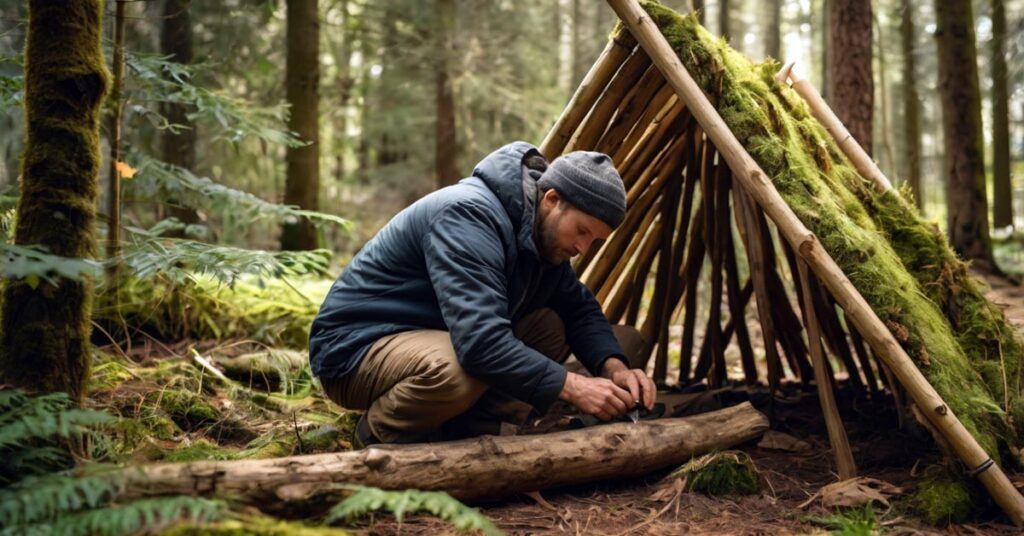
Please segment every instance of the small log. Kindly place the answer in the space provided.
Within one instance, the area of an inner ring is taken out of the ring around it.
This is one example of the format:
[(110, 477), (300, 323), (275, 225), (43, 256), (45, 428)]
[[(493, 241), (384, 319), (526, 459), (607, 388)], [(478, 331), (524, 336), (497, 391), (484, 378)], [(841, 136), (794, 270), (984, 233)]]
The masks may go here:
[(643, 76), (630, 90), (619, 106), (604, 132), (594, 144), (594, 150), (607, 154), (613, 154), (629, 132), (634, 128), (653, 98), (666, 84), (664, 78), (656, 68), (651, 66)]
[(668, 86), (663, 88), (652, 100), (634, 127), (622, 141), (611, 155), (616, 165), (620, 165), (627, 160), (640, 143), (664, 121), (671, 121), (677, 113), (681, 113), (684, 109), (674, 91)]
[(813, 360), (815, 380), (830, 442), (835, 458), (840, 481), (856, 477), (856, 467), (843, 424), (839, 415), (832, 387), (832, 378), (830, 372), (826, 367), (826, 362), (822, 345), (815, 300), (812, 295), (815, 282), (811, 281), (806, 266), (802, 261), (798, 261), (798, 266), (804, 302), (808, 306), (803, 309), (805, 326), (807, 327), (810, 351)]
[[(628, 119), (624, 117), (623, 127), (626, 126), (626, 121), (632, 122), (627, 129), (622, 128), (608, 131), (598, 144), (598, 150), (612, 156), (614, 161), (618, 164), (618, 160), (614, 160), (616, 156), (623, 157), (627, 155), (621, 153), (624, 148), (632, 148), (645, 129), (649, 127), (654, 119), (664, 108), (669, 101), (675, 98), (674, 91), (667, 85), (662, 77), (654, 95), (640, 95), (645, 100), (635, 99), (638, 108), (638, 114)], [(656, 73), (660, 76), (660, 72), (654, 69)]]
[[(741, 292), (740, 290), (738, 264), (731, 220), (728, 220), (723, 244), (725, 259), (727, 297), (730, 311), (730, 324), (734, 325), (738, 345), (740, 350), (745, 382), (749, 385), (756, 385), (758, 380), (758, 372), (745, 316), (746, 306), (753, 291), (752, 281), (749, 277)], [(728, 341), (730, 336), (725, 336), (724, 340)], [(725, 204), (728, 209), (728, 199)]]
[[(651, 229), (645, 237), (639, 251), (625, 275), (619, 280), (618, 285), (611, 293), (609, 300), (601, 302), (604, 310), (610, 322), (618, 323), (626, 312), (630, 297), (634, 298), (634, 302), (638, 304), (642, 296), (642, 287), (637, 291), (638, 282), (645, 280), (660, 244), (661, 224), (660, 220), (656, 220)], [(636, 321), (635, 315), (626, 323), (633, 325)], [(659, 212), (651, 210), (653, 215)]]
[(788, 78), (792, 83), (792, 88), (807, 102), (812, 114), (825, 128), (832, 136), (840, 148), (850, 160), (861, 175), (874, 183), (877, 189), (883, 193), (892, 189), (892, 184), (859, 143), (852, 135), (812, 84), (797, 73), (790, 61), (776, 76), (776, 80), (783, 84)]
[(636, 477), (684, 462), (697, 455), (722, 450), (759, 437), (768, 427), (768, 419), (747, 402), (730, 408), (688, 417), (606, 425), (543, 435), (507, 436), (486, 436), (454, 442), (374, 446), (358, 451), (257, 460), (211, 461), (146, 465), (124, 469), (121, 499), (175, 494), (238, 497), (251, 501), (300, 500), (335, 491), (345, 484), (394, 489), (444, 490), (460, 500), (496, 499), (517, 493), (605, 480)]
[(610, 39), (601, 54), (578, 87), (561, 115), (546, 136), (539, 148), (542, 154), (551, 159), (561, 154), (582, 121), (586, 116), (610, 80), (632, 53), (636, 44), (629, 32), (622, 32)]
[(879, 358), (885, 362), (932, 424), (949, 443), (966, 466), (972, 469), (984, 467), (977, 477), (1016, 526), (1024, 526), (1024, 499), (997, 464), (990, 464), (992, 460), (920, 371), (906, 352), (810, 230), (801, 222), (776, 189), (769, 178), (726, 125), (720, 115), (687, 71), (658, 27), (636, 0), (607, 0), (620, 18), (645, 50), (703, 127), (716, 147), (724, 156), (738, 181), (779, 228), (780, 232), (829, 290)]
[(642, 48), (637, 48), (631, 57), (626, 61), (608, 84), (580, 127), (575, 133), (566, 148), (566, 152), (578, 150), (593, 150), (597, 140), (601, 136), (619, 105), (630, 90), (639, 80), (651, 65), (650, 59)]

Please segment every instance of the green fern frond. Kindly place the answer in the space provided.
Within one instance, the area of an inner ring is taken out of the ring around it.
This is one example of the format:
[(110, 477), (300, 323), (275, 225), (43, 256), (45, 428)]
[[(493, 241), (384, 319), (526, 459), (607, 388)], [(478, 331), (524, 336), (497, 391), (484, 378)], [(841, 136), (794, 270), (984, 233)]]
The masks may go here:
[(0, 526), (9, 527), (26, 525), (56, 518), (67, 513), (97, 507), (109, 501), (120, 488), (121, 479), (116, 477), (113, 473), (99, 474), (75, 477), (62, 472), (47, 475), (26, 478), (0, 491)]
[(0, 277), (15, 279), (24, 279), (33, 287), (43, 280), (55, 285), (59, 278), (75, 280), (81, 280), (85, 275), (99, 275), (100, 263), (89, 259), (70, 258), (51, 254), (45, 247), (35, 245), (24, 246), (0, 243)]
[(177, 283), (194, 282), (197, 275), (206, 275), (221, 284), (232, 285), (243, 275), (254, 275), (260, 282), (264, 278), (277, 278), (289, 276), (321, 275), (327, 272), (331, 255), (329, 250), (271, 252), (208, 244), (192, 240), (157, 237), (142, 229), (128, 228), (130, 235), (129, 244), (125, 247), (121, 260), (137, 278), (146, 279), (157, 276), (166, 277)]
[(138, 169), (138, 175), (129, 185), (137, 192), (156, 199), (172, 198), (193, 207), (203, 207), (211, 210), (230, 209), (233, 218), (242, 223), (249, 223), (262, 220), (306, 219), (317, 225), (335, 224), (349, 230), (351, 222), (339, 216), (266, 201), (250, 193), (220, 184), (206, 177), (197, 176), (187, 169), (153, 159), (140, 152), (131, 156)]
[(24, 445), (34, 440), (42, 440), (58, 437), (64, 438), (87, 433), (90, 427), (106, 424), (112, 422), (112, 417), (99, 411), (73, 408), (65, 393), (56, 393), (33, 397), (26, 396), (15, 390), (4, 389), (0, 392), (0, 449)]
[(224, 507), (222, 502), (198, 497), (176, 496), (175, 497), (142, 499), (119, 505), (105, 508), (85, 510), (58, 517), (49, 522), (16, 527), (6, 527), (0, 531), (0, 536), (19, 534), (31, 534), (69, 536), (117, 536), (144, 533), (156, 533), (180, 523), (204, 523), (217, 520), (223, 515)]
[(160, 128), (178, 131), (183, 126), (170, 123), (161, 113), (158, 105), (162, 103), (188, 104), (193, 110), (188, 119), (204, 124), (204, 131), (213, 139), (237, 143), (248, 138), (255, 138), (271, 144), (296, 147), (306, 144), (286, 128), (287, 108), (283, 105), (263, 106), (230, 96), (225, 92), (215, 91), (197, 86), (191, 83), (195, 75), (210, 66), (201, 64), (184, 65), (170, 60), (165, 56), (126, 51), (126, 64), (130, 72), (125, 90), (126, 97), (133, 103), (133, 109), (154, 120)]
[(443, 492), (413, 490), (393, 491), (383, 490), (376, 488), (352, 486), (353, 494), (338, 504), (330, 510), (325, 521), (329, 523), (339, 520), (351, 521), (371, 512), (382, 510), (390, 511), (400, 522), (407, 513), (427, 512), (449, 523), (463, 531), (480, 531), (489, 536), (503, 534), (491, 523), (488, 518), (475, 509), (467, 506)]

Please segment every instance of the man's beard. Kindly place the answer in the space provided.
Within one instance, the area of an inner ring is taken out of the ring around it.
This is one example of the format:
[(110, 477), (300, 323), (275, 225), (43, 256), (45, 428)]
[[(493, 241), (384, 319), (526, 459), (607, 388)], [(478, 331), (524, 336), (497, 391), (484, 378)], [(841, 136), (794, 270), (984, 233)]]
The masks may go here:
[(560, 249), (557, 244), (556, 234), (553, 230), (557, 228), (561, 215), (556, 220), (554, 216), (549, 216), (545, 220), (541, 221), (538, 230), (540, 241), (540, 254), (543, 260), (553, 265), (557, 265), (569, 260), (570, 256), (565, 251)]

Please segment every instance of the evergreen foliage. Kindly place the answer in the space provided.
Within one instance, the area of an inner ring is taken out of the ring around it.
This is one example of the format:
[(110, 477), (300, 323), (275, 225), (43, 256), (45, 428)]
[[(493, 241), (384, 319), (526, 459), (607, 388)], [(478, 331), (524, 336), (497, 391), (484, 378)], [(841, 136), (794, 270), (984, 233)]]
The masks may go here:
[(351, 487), (352, 494), (330, 510), (325, 521), (330, 523), (343, 519), (350, 522), (369, 513), (382, 510), (390, 511), (400, 523), (405, 514), (421, 512), (429, 513), (451, 524), (461, 531), (479, 531), (488, 536), (498, 535), (502, 534), (490, 521), (477, 510), (466, 506), (446, 493), (415, 490), (390, 491), (366, 487)]

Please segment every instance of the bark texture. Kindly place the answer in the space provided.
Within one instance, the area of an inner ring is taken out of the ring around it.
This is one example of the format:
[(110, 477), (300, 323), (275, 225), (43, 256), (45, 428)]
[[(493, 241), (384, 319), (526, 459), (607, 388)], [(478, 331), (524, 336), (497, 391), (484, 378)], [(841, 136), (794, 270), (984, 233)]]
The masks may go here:
[[(168, 163), (195, 172), (196, 148), (197, 134), (193, 123), (188, 116), (194, 107), (186, 104), (176, 103), (165, 103), (163, 112), (169, 123), (181, 126), (176, 132), (169, 129), (162, 130), (162, 159)], [(193, 63), (192, 28), (190, 14), (192, 0), (165, 0), (161, 36), (161, 52), (175, 62), (187, 65)], [(199, 223), (198, 214), (194, 208), (182, 205), (176, 200), (172, 199), (168, 201), (170, 215), (187, 224)]]
[[(286, 97), (290, 106), (289, 129), (297, 134), (307, 144), (300, 147), (288, 147), (286, 156), (287, 168), (284, 203), (310, 210), (318, 210), (319, 171), (318, 87), (319, 83), (319, 26), (317, 0), (287, 0), (287, 24)], [(286, 250), (308, 250), (318, 248), (316, 228), (307, 220), (284, 223), (280, 246)]]
[(874, 85), (872, 73), (872, 14), (870, 0), (831, 0), (829, 9), (828, 67), (830, 71), (828, 78), (827, 100), (840, 119), (867, 152), (872, 154), (872, 127), (874, 92)]
[(947, 180), (947, 230), (951, 246), (964, 258), (975, 262), (985, 268), (994, 268), (988, 218), (988, 205), (986, 195), (980, 94), (976, 61), (976, 49), (973, 12), (970, 0), (935, 0), (937, 25), (936, 34), (939, 54), (939, 90), (941, 94)]
[(781, 59), (781, 14), (782, 0), (768, 0), (765, 4), (765, 9), (767, 10), (764, 29), (765, 35), (765, 55), (777, 59)]
[(454, 442), (377, 446), (358, 451), (260, 460), (151, 465), (126, 471), (123, 495), (130, 497), (175, 494), (196, 494), (243, 497), (250, 500), (296, 500), (337, 489), (340, 484), (356, 484), (391, 489), (443, 490), (462, 500), (496, 499), (516, 493), (602, 480), (634, 477), (684, 462), (696, 455), (726, 449), (760, 436), (768, 427), (767, 418), (747, 403), (690, 417), (613, 424), (551, 434), (519, 436), (488, 436)]
[(903, 63), (903, 122), (905, 161), (904, 177), (913, 194), (917, 208), (923, 207), (921, 184), (921, 151), (920, 101), (917, 89), (916, 63), (914, 51), (916, 41), (913, 17), (914, 13), (913, 6), (910, 0), (901, 0), (901, 21), (900, 28)]
[[(25, 66), (26, 137), (21, 170), (21, 197), (17, 208), (16, 245), (44, 245), (52, 254), (85, 259), (95, 255), (95, 209), (99, 190), (98, 175), (100, 165), (99, 110), (110, 83), (101, 44), (102, 1), (96, 0), (61, 2), (34, 0), (30, 1)], [(91, 283), (61, 280), (55, 285), (40, 281), (38, 285), (13, 280), (6, 281), (0, 326), (0, 374), (2, 382), (31, 391), (45, 392), (64, 391), (74, 400), (82, 400), (88, 375), (91, 296)]]
[(436, 38), (435, 66), (436, 98), (435, 163), (435, 185), (439, 188), (456, 183), (460, 178), (457, 164), (458, 150), (456, 127), (455, 104), (450, 72), (453, 64), (453, 49), (455, 22), (455, 0), (436, 0), (436, 20), (435, 24)]
[(993, 225), (998, 228), (1013, 225), (1012, 202), (1012, 193), (1010, 162), (1009, 107), (1006, 49), (1007, 27), (1004, 0), (991, 0), (993, 37), (990, 44), (992, 85), (993, 171)]

